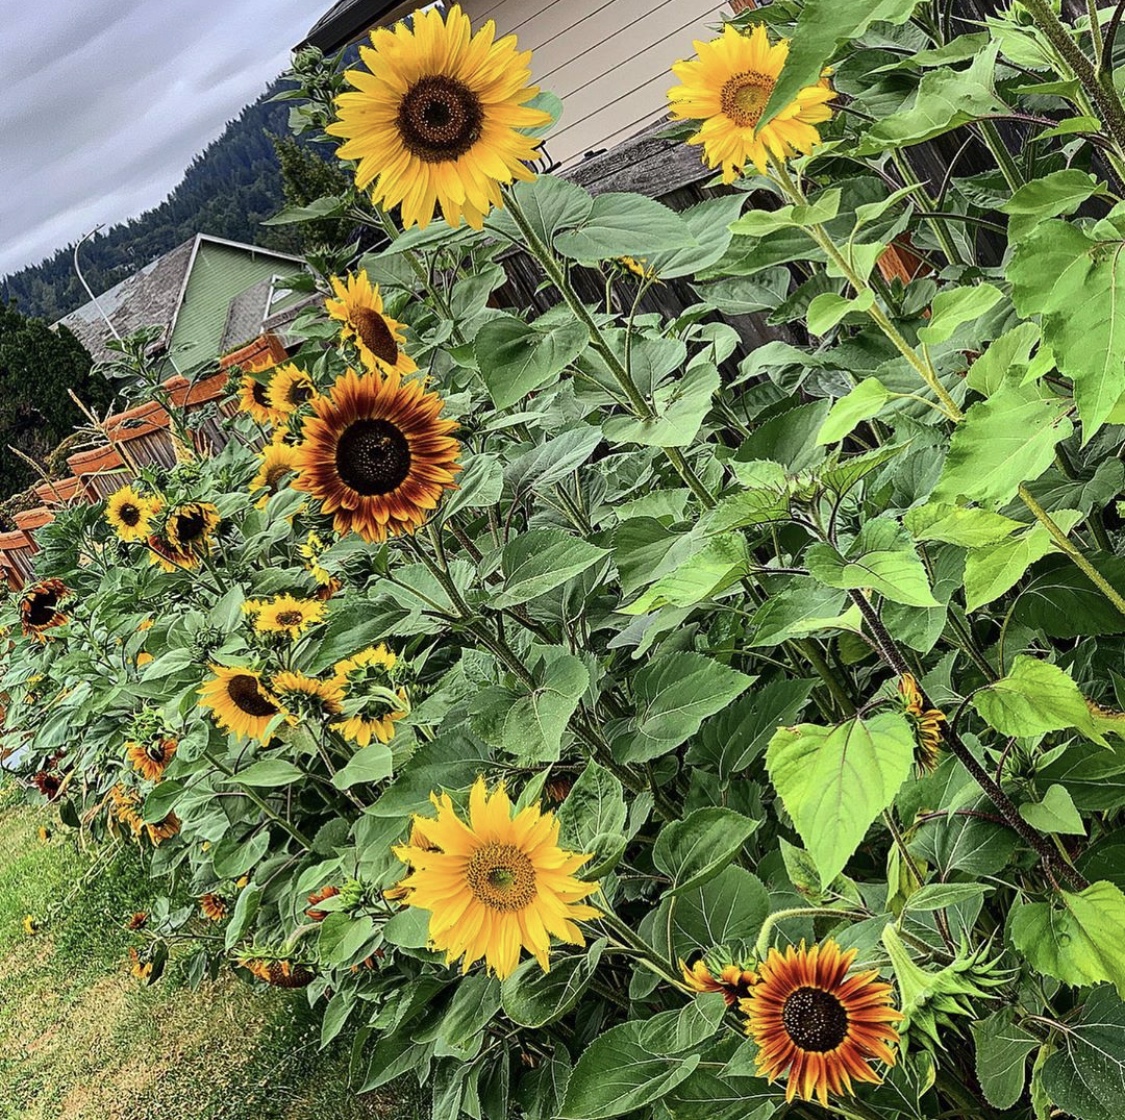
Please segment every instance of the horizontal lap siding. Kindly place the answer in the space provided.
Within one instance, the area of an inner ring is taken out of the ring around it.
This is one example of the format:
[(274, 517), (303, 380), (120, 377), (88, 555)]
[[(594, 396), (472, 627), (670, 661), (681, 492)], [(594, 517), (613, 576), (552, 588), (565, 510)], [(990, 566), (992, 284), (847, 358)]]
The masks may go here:
[(705, 0), (470, 0), (465, 6), (477, 27), (485, 19), (495, 19), (498, 35), (515, 33), (521, 49), (531, 49), (533, 80), (563, 99), (563, 117), (546, 141), (551, 157), (565, 165), (578, 162), (586, 152), (611, 147), (659, 118), (666, 112), (666, 90), (676, 83), (669, 67), (676, 61), (693, 56), (692, 40), (712, 37), (714, 27), (732, 13), (728, 4)]

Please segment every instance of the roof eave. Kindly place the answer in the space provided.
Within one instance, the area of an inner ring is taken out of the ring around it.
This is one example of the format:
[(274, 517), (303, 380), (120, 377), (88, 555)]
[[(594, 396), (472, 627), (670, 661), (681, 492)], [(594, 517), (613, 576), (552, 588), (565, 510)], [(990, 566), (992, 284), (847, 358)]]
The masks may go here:
[(344, 0), (327, 11), (308, 32), (303, 40), (295, 46), (294, 51), (309, 47), (317, 47), (325, 54), (332, 54), (356, 39), (388, 13), (402, 4), (402, 0)]

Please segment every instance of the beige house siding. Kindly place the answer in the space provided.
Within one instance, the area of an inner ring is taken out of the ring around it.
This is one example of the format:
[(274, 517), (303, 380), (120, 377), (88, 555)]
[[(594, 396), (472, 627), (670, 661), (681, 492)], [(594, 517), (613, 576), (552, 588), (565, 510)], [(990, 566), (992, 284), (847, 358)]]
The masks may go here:
[(462, 5), (476, 27), (489, 18), (496, 21), (498, 35), (516, 34), (520, 49), (532, 49), (532, 77), (541, 87), (557, 94), (564, 104), (563, 117), (546, 141), (550, 156), (564, 166), (579, 162), (586, 152), (611, 148), (667, 113), (666, 90), (676, 83), (669, 68), (676, 60), (693, 57), (692, 40), (712, 38), (714, 27), (732, 14), (730, 3), (707, 0), (464, 0)]

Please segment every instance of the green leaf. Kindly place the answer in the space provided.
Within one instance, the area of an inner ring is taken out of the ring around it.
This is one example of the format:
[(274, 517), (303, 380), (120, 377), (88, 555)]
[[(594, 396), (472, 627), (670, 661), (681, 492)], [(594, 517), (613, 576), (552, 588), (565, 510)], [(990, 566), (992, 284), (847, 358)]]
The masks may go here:
[(848, 44), (862, 36), (873, 23), (880, 21), (901, 25), (911, 17), (916, 6), (916, 0), (807, 0), (801, 9), (797, 27), (791, 39), (789, 55), (760, 122), (763, 126), (794, 101), (802, 88), (815, 85), (819, 81), (823, 67), (832, 57), (839, 45)]
[(1125, 954), (1121, 949), (1121, 931), (1125, 926), (1125, 897), (1120, 888), (1108, 881), (1097, 881), (1079, 893), (1057, 892), (1056, 901), (1027, 904), (1015, 911), (1009, 927), (1013, 944), (1033, 968), (1068, 985), (1079, 987), (1107, 981), (1113, 983), (1120, 995), (1125, 992)]
[(712, 363), (702, 363), (690, 369), (676, 382), (662, 386), (654, 392), (655, 419), (642, 419), (625, 416), (611, 417), (604, 422), (603, 429), (606, 438), (617, 443), (637, 443), (644, 446), (677, 447), (691, 445), (711, 407), (712, 398), (720, 385), (719, 371)]
[(1072, 434), (1073, 426), (1066, 414), (1066, 402), (1040, 398), (1035, 386), (1017, 387), (1006, 385), (988, 399), (974, 403), (954, 432), (942, 474), (931, 495), (931, 500), (957, 504), (963, 497), (994, 508), (1012, 499), (1021, 483), (1036, 479), (1053, 463), (1056, 445)]
[(660, 279), (664, 280), (693, 275), (716, 263), (724, 254), (731, 240), (731, 223), (738, 215), (746, 201), (745, 195), (741, 193), (707, 200), (678, 212), (696, 241), (695, 245), (686, 248), (653, 253), (645, 259), (646, 266), (653, 268)]
[[(718, 946), (753, 945), (770, 910), (769, 892), (757, 877), (737, 865), (731, 865), (702, 885), (686, 889), (672, 898), (664, 898), (653, 925), (669, 958), (689, 958), (695, 953)], [(671, 914), (671, 944), (664, 945), (663, 940), (669, 932), (669, 910)]]
[(935, 607), (940, 605), (933, 596), (925, 568), (906, 530), (890, 518), (872, 518), (863, 525), (859, 534), (844, 556), (827, 544), (817, 543), (809, 547), (806, 554), (806, 564), (812, 576), (828, 586), (847, 590), (873, 588), (895, 603), (918, 607)]
[(1085, 836), (1086, 830), (1081, 817), (1069, 793), (1063, 785), (1053, 784), (1047, 790), (1041, 802), (1031, 802), (1020, 805), (1019, 809), (1021, 817), (1034, 828), (1044, 833)]
[(453, 1047), (466, 1047), (500, 1009), (501, 1001), (500, 983), (483, 971), (463, 978), (456, 986), (453, 997), (440, 1025), (440, 1035), (444, 1042)]
[(962, 323), (974, 321), (993, 307), (1003, 298), (1003, 293), (992, 284), (982, 283), (972, 286), (944, 289), (934, 298), (931, 308), (931, 318), (928, 324), (918, 329), (917, 335), (922, 342), (931, 345), (947, 341)]
[(504, 580), (501, 590), (492, 595), (491, 605), (498, 610), (524, 603), (556, 588), (608, 556), (608, 551), (559, 530), (549, 529), (532, 529), (511, 538), (501, 554)]
[(992, 84), (997, 54), (996, 46), (979, 53), (969, 70), (934, 69), (923, 76), (910, 106), (902, 111), (883, 117), (868, 130), (856, 151), (859, 155), (870, 155), (923, 142), (978, 119), (1010, 111), (995, 95)]
[(632, 603), (619, 609), (623, 614), (640, 615), (667, 605), (683, 607), (697, 604), (712, 598), (750, 572), (750, 557), (745, 538), (742, 534), (729, 533), (708, 538), (699, 550), (691, 554), (671, 572), (660, 577), (648, 590)]
[(672, 882), (670, 893), (675, 894), (699, 885), (714, 877), (738, 854), (746, 840), (756, 829), (760, 823), (730, 809), (719, 807), (706, 807), (695, 811), (684, 819), (667, 823), (659, 833), (653, 852), (653, 862)]
[(804, 636), (820, 630), (839, 628), (858, 629), (859, 621), (854, 606), (842, 615), (848, 598), (842, 590), (826, 586), (810, 577), (795, 577), (781, 593), (772, 596), (758, 608), (751, 621), (752, 633), (747, 643), (752, 649), (777, 645), (794, 637)]
[(1025, 737), (1073, 727), (1095, 742), (1107, 745), (1094, 724), (1085, 700), (1077, 685), (1067, 672), (1058, 666), (1031, 656), (1021, 654), (1016, 657), (1008, 675), (974, 694), (972, 704), (988, 725), (1005, 736)]
[[(1024, 322), (1001, 335), (990, 343), (984, 353), (972, 363), (966, 378), (968, 386), (985, 396), (990, 396), (1000, 388), (1006, 380), (1013, 380), (1013, 374), (1028, 369), (1032, 351), (1041, 338), (1039, 324), (1032, 322)], [(1050, 352), (1041, 348), (1041, 354)]]
[(1011, 1008), (1004, 1008), (987, 1017), (971, 1024), (975, 1047), (977, 1076), (986, 1099), (992, 1107), (1003, 1110), (1014, 1107), (1022, 1096), (1026, 1078), (1026, 1060), (1029, 1053), (1040, 1044), (1038, 1039), (1015, 1023)]
[(637, 1041), (640, 1023), (628, 1022), (612, 1028), (600, 1035), (585, 1049), (573, 1070), (560, 1116), (564, 1120), (599, 1120), (624, 1114), (652, 1104), (689, 1076), (699, 1064), (700, 1056), (672, 1057), (653, 1055)]
[(980, 897), (991, 889), (988, 885), (979, 883), (932, 883), (923, 886), (910, 895), (904, 904), (904, 909), (927, 912), (944, 909)]
[(257, 914), (264, 891), (261, 887), (251, 884), (242, 889), (238, 895), (234, 909), (224, 934), (225, 949), (230, 950), (249, 933), (251, 926)]
[(835, 402), (816, 438), (817, 445), (826, 445), (843, 439), (861, 422), (875, 416), (891, 397), (891, 393), (877, 378), (870, 377), (864, 379), (846, 395)]
[(1009, 216), (1008, 231), (1010, 242), (1017, 242), (1031, 232), (1039, 222), (1065, 214), (1072, 214), (1087, 199), (1103, 191), (1104, 185), (1093, 175), (1074, 167), (1053, 172), (1025, 183), (1016, 190), (1008, 201), (996, 208)]
[[(1040, 566), (1039, 572), (1023, 589), (1013, 609), (1013, 621), (1042, 631), (1050, 637), (1069, 638), (1125, 633), (1125, 618), (1115, 610), (1108, 609), (1104, 595), (1069, 558), (1058, 557)], [(1111, 585), (1125, 595), (1125, 558), (1100, 554), (1087, 556), (1092, 564)]]
[(582, 871), (587, 878), (596, 879), (612, 868), (623, 854), (626, 844), (626, 823), (628, 818), (622, 784), (609, 770), (592, 761), (587, 764), (557, 812), (566, 844), (579, 853), (594, 853), (594, 858)]
[(704, 719), (720, 711), (750, 686), (755, 679), (698, 653), (675, 652), (660, 655), (636, 673), (633, 686), (636, 711), (635, 734), (622, 745), (614, 744), (618, 760), (625, 763), (649, 761), (673, 750), (696, 732)]
[(874, 295), (872, 290), (868, 289), (855, 298), (848, 298), (833, 292), (825, 292), (815, 297), (810, 303), (806, 311), (806, 320), (809, 331), (820, 336), (826, 334), (838, 325), (850, 311), (867, 311), (873, 305)]
[(925, 505), (911, 508), (904, 516), (904, 522), (914, 539), (921, 542), (934, 540), (970, 548), (977, 548), (1000, 542), (1016, 531), (1025, 528), (1023, 523), (979, 507), (959, 506), (938, 502), (930, 502)]
[(228, 777), (224, 776), (222, 780), (227, 784), (238, 784), (254, 787), (280, 787), (302, 780), (307, 776), (300, 768), (289, 762), (279, 759), (270, 759), (257, 762), (242, 770)]
[(555, 248), (563, 256), (582, 261), (600, 261), (625, 256), (644, 257), (660, 251), (693, 248), (697, 243), (683, 218), (669, 208), (653, 200), (637, 194), (608, 192), (594, 198), (589, 214), (575, 229), (558, 234), (555, 239)]
[[(538, 237), (547, 244), (551, 244), (557, 231), (579, 225), (589, 216), (594, 200), (585, 190), (568, 180), (549, 175), (540, 175), (527, 182), (519, 181), (510, 188), (524, 216)], [(518, 240), (522, 235), (507, 209), (494, 209), (485, 222), (486, 228), (495, 229)]]
[(1075, 399), (1084, 427), (1084, 440), (1088, 440), (1106, 420), (1125, 389), (1125, 306), (1121, 289), (1125, 281), (1125, 261), (1118, 242), (1096, 241), (1066, 222), (1051, 220), (1040, 223), (1016, 248), (1006, 273), (1013, 286), (1013, 300), (1021, 314), (1042, 313), (1043, 338), (1052, 349), (1058, 370), (1074, 381)]
[(365, 747), (357, 750), (348, 763), (333, 776), (332, 783), (337, 789), (344, 790), (361, 783), (377, 783), (390, 778), (393, 772), (392, 755), (390, 748), (384, 744), (374, 742)]
[(820, 873), (822, 883), (832, 882), (858, 847), (870, 825), (891, 802), (911, 771), (915, 747), (912, 729), (901, 715), (885, 711), (865, 721), (857, 718), (831, 728), (810, 724), (779, 728), (767, 749), (766, 762), (770, 777)]
[(517, 403), (528, 393), (549, 383), (586, 348), (589, 338), (586, 327), (575, 320), (556, 322), (542, 328), (528, 324), (515, 316), (504, 315), (488, 320), (478, 329), (474, 345), (481, 375), (497, 408), (507, 408)]
[(1109, 987), (1099, 987), (1091, 993), (1077, 1022), (1068, 1022), (1063, 1043), (1046, 1061), (1042, 1068), (1042, 1086), (1053, 1104), (1065, 1114), (1085, 1120), (1125, 1120), (1125, 1006)]
[(544, 973), (535, 958), (526, 959), (501, 985), (501, 1003), (504, 1013), (518, 1025), (531, 1028), (540, 1028), (561, 1018), (573, 1008), (593, 978), (606, 943), (603, 938), (593, 942), (583, 951), (552, 960), (550, 972)]
[[(1037, 523), (1019, 537), (992, 545), (971, 550), (967, 558), (964, 577), (967, 611), (972, 611), (998, 598), (1011, 588), (1026, 572), (1030, 566), (1057, 547), (1046, 528)], [(1083, 518), (1078, 511), (1056, 510), (1051, 515), (1066, 532)]]

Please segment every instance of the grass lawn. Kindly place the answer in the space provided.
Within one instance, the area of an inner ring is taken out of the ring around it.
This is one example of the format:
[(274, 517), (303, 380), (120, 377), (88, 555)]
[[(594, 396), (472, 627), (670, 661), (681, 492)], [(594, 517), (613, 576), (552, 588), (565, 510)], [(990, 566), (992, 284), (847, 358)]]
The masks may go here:
[[(131, 977), (125, 958), (134, 937), (122, 927), (127, 917), (150, 901), (136, 855), (127, 848), (88, 877), (97, 854), (77, 851), (71, 830), (55, 826), (48, 814), (23, 807), (0, 789), (0, 1120), (308, 1120), (412, 1120), (426, 1113), (412, 1085), (392, 1086), (358, 1099), (347, 1087), (348, 1042), (318, 1052), (319, 1025), (301, 993), (251, 989), (230, 974), (195, 991), (177, 983), (174, 967), (152, 988)], [(25, 915), (49, 913), (65, 899), (61, 911), (38, 935), (28, 937), (21, 926)], [(43, 823), (52, 825), (52, 838), (42, 841), (37, 831)]]

